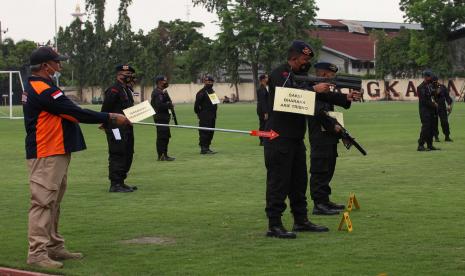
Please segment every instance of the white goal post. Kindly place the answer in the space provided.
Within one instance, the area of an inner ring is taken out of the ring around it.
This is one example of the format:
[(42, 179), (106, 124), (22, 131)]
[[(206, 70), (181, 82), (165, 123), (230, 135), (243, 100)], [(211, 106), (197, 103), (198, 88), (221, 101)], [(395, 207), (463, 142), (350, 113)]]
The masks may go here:
[[(18, 75), (20, 84), (21, 84), (21, 89), (20, 93), (24, 92), (24, 86), (20, 71), (0, 71), (0, 74), (5, 74), (9, 75), (9, 87), (8, 95), (9, 115), (8, 117), (4, 117), (2, 118), (17, 119), (21, 119), (24, 117), (13, 116), (13, 77), (16, 73)], [(4, 94), (2, 94), (1, 97), (0, 102), (1, 100), (1, 105), (4, 105), (6, 98)]]

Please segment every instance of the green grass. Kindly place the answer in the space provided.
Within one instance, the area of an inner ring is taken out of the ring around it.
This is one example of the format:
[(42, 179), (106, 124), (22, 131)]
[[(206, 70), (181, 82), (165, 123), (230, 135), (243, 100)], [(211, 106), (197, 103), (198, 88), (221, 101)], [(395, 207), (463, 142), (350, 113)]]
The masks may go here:
[[(104, 135), (95, 125), (82, 125), (89, 150), (74, 154), (69, 173), (69, 186), (62, 205), (61, 228), (69, 249), (83, 252), (86, 257), (81, 261), (65, 261), (64, 269), (47, 272), (69, 275), (376, 275), (383, 272), (392, 275), (465, 275), (465, 250), (463, 209), (464, 195), (463, 171), (465, 144), (465, 106), (458, 102), (451, 117), (452, 143), (437, 143), (442, 150), (437, 152), (416, 152), (416, 142), (420, 129), (417, 103), (380, 103), (355, 104), (345, 115), (346, 126), (369, 153), (364, 157), (354, 149), (347, 151), (340, 145), (337, 169), (332, 185), (334, 201), (346, 204), (349, 192), (355, 192), (362, 209), (351, 213), (354, 229), (352, 233), (336, 231), (340, 216), (322, 217), (311, 216), (311, 221), (331, 227), (330, 233), (301, 233), (296, 240), (279, 240), (264, 237), (267, 222), (264, 211), (265, 173), (262, 150), (256, 138), (239, 134), (215, 133), (213, 148), (219, 151), (218, 155), (204, 156), (199, 155), (197, 131), (173, 128), (169, 152), (178, 159), (174, 162), (157, 162), (155, 158), (155, 128), (135, 125), (136, 142), (134, 163), (127, 182), (140, 188), (133, 194), (108, 194), (107, 165), (107, 147)], [(26, 265), (27, 243), (28, 182), (24, 153), (24, 129), (22, 121), (1, 119), (0, 124), (0, 265), (33, 270)], [(254, 105), (250, 104), (220, 105), (217, 127), (248, 130), (256, 128), (257, 122)], [(175, 243), (160, 245), (128, 245), (120, 241), (145, 236), (153, 236), (174, 239)], [(180, 124), (196, 124), (191, 105), (177, 105)], [(292, 227), (292, 219), (287, 209), (283, 221), (288, 228)]]

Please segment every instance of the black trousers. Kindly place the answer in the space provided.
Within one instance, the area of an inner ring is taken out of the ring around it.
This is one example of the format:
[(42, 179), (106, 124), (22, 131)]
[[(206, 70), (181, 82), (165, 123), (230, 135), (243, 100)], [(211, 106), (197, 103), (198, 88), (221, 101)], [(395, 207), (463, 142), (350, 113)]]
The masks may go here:
[(286, 198), (289, 198), (291, 211), (295, 221), (299, 222), (307, 219), (307, 201), (306, 196), (307, 182), (306, 149), (303, 141), (299, 139), (291, 139), (279, 137), (273, 140), (266, 140), (264, 150), (265, 163), (267, 171), (266, 188), (266, 206), (265, 211), (269, 220), (270, 226), (281, 224), (281, 217), (287, 206), (285, 202)]
[(324, 203), (329, 202), (329, 197), (331, 193), (331, 188), (329, 185), (333, 177), (336, 165), (337, 156), (337, 144), (330, 145), (311, 145), (310, 182), (310, 192), (312, 200), (316, 203)]
[(429, 112), (431, 113), (426, 113), (420, 114), (421, 124), (421, 129), (420, 136), (418, 142), (419, 145), (424, 145), (425, 143), (429, 146), (432, 146), (432, 142), (434, 131), (434, 116), (433, 112)]
[(438, 125), (439, 121), (438, 113), (437, 110), (434, 114), (433, 119), (433, 137), (438, 137), (439, 133)]
[(450, 131), (449, 127), (447, 110), (445, 109), (440, 108), (439, 110), (438, 108), (438, 115), (440, 120), (442, 131), (443, 133), (446, 137), (450, 135)]
[(132, 127), (128, 127), (126, 128), (119, 128), (121, 139), (119, 140), (116, 139), (111, 129), (106, 131), (107, 140), (108, 144), (109, 159), (109, 178), (111, 182), (111, 185), (123, 184), (131, 167), (133, 159), (134, 149), (134, 135)]
[[(156, 127), (157, 135), (156, 144), (157, 152), (159, 157), (163, 154), (167, 155), (168, 149), (169, 139), (171, 138), (170, 127), (158, 126)], [(159, 118), (157, 116), (154, 121), (155, 121), (155, 123), (165, 124), (169, 124), (170, 120), (170, 116), (165, 117), (167, 116)]]
[[(259, 129), (260, 131), (264, 131), (265, 127), (266, 120), (264, 118), (264, 114), (266, 113), (258, 113), (257, 116), (258, 114), (259, 122)], [(263, 137), (259, 137), (259, 139), (262, 143), (264, 138), (263, 139)]]
[[(211, 131), (199, 130), (199, 146), (203, 148), (209, 148), (214, 135), (214, 131)], [(215, 128), (216, 121), (216, 117), (210, 116), (199, 116), (199, 126), (202, 127)]]

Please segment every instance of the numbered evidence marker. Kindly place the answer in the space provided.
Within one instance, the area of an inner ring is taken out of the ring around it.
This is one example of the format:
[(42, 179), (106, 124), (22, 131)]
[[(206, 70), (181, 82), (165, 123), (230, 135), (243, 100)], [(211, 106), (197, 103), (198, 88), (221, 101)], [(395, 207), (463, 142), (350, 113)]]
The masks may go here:
[(153, 108), (147, 100), (141, 103), (123, 110), (124, 115), (129, 119), (129, 121), (133, 123), (141, 121), (154, 115), (155, 113), (154, 109)]
[(311, 91), (292, 88), (280, 87), (276, 87), (275, 94), (274, 105), (273, 110), (276, 111), (294, 113), (314, 116), (315, 104), (316, 92)]
[[(339, 124), (343, 127), (344, 127), (344, 123), (343, 114), (342, 112), (338, 112), (330, 111), (326, 113), (331, 117), (336, 119)], [(322, 126), (321, 125), (321, 130), (324, 131), (326, 131), (326, 129)]]
[(213, 105), (220, 104), (220, 101), (217, 95), (215, 94), (217, 93), (210, 93), (212, 94), (207, 93), (208, 96), (210, 100)]
[(352, 223), (349, 216), (349, 212), (344, 212), (342, 218), (341, 216), (341, 220), (339, 224), (338, 231), (341, 231), (345, 229), (343, 229), (344, 224), (346, 225), (347, 229), (348, 232), (352, 232), (353, 229), (352, 224)]
[(347, 211), (351, 212), (353, 208), (358, 209), (360, 209), (360, 206), (357, 199), (356, 198), (354, 193), (350, 193), (350, 194), (347, 206)]

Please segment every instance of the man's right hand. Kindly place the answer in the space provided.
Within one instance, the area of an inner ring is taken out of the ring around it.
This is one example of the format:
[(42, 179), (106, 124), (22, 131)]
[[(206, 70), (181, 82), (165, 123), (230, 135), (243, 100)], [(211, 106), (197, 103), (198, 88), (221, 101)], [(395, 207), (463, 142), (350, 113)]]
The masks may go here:
[(334, 128), (335, 133), (340, 133), (342, 130), (341, 126), (337, 124), (336, 124)]
[(131, 125), (133, 124), (127, 119), (127, 117), (121, 114), (115, 113), (110, 113), (110, 121), (113, 125), (114, 124), (118, 126)]
[(313, 86), (313, 90), (318, 93), (325, 93), (330, 92), (330, 91), (332, 84), (328, 83), (319, 83)]

